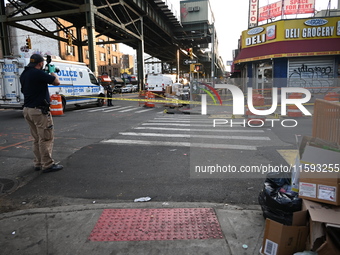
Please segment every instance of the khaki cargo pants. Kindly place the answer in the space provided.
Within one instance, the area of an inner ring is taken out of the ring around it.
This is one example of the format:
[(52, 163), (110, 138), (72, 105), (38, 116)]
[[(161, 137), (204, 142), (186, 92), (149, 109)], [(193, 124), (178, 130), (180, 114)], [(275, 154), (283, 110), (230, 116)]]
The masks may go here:
[(42, 113), (40, 109), (36, 108), (32, 108), (24, 107), (23, 113), (24, 117), (29, 125), (31, 134), (34, 139), (33, 144), (33, 151), (35, 156), (34, 165), (36, 167), (41, 167), (43, 170), (51, 167), (54, 162), (52, 158), (52, 154), (54, 139), (53, 121), (52, 116), (50, 113), (46, 115)]

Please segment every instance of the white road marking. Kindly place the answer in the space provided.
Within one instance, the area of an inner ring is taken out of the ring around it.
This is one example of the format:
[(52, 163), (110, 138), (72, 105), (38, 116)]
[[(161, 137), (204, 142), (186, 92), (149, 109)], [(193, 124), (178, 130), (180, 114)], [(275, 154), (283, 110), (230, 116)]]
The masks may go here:
[(264, 133), (264, 130), (251, 130), (247, 129), (243, 130), (237, 129), (228, 129), (224, 130), (218, 129), (211, 128), (213, 129), (198, 129), (176, 128), (158, 127), (136, 127), (133, 129), (144, 130), (158, 130), (177, 131), (183, 131), (192, 132), (190, 131), (197, 132), (221, 132), (234, 133), (232, 132), (239, 133)]
[(103, 143), (120, 144), (143, 145), (160, 146), (164, 146), (186, 147), (209, 148), (218, 149), (226, 149), (245, 150), (257, 150), (256, 146), (239, 145), (217, 144), (196, 143), (180, 142), (155, 141), (135, 140), (128, 140), (112, 139), (108, 139), (110, 140), (105, 140), (101, 142)]
[(139, 109), (139, 107), (136, 107), (132, 108), (120, 111), (118, 112), (126, 112), (135, 110)]
[(126, 107), (121, 107), (113, 109), (107, 110), (105, 112), (119, 111), (125, 109), (133, 107), (131, 106), (124, 106)]
[(129, 136), (145, 136), (158, 137), (187, 138), (200, 138), (219, 139), (226, 139), (245, 140), (258, 140), (262, 141), (269, 140), (271, 139), (269, 137), (251, 136), (224, 136), (206, 135), (186, 134), (174, 134), (154, 133), (145, 133), (127, 132), (121, 132), (118, 134)]
[(147, 125), (151, 126), (149, 125), (164, 126), (184, 126), (188, 127), (192, 126), (207, 127), (214, 127), (211, 125), (195, 124), (187, 124), (177, 123), (179, 124), (173, 123), (142, 123), (142, 125)]
[(151, 107), (150, 109), (146, 109), (134, 112), (136, 113), (140, 113), (149, 111), (153, 110)]

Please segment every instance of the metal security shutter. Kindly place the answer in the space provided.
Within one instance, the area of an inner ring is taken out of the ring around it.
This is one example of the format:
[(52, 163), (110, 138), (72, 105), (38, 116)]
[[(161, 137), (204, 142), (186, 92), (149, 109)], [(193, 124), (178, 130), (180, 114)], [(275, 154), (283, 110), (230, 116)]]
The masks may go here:
[(289, 59), (288, 66), (288, 86), (293, 87), (301, 87), (308, 88), (313, 93), (324, 93), (328, 91), (333, 86), (335, 78), (335, 58), (297, 58), (295, 59)]

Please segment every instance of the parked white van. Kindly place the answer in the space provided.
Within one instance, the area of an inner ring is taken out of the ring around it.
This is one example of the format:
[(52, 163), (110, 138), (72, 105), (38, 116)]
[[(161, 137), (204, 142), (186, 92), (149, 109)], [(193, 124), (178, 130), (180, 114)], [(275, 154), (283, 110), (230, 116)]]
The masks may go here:
[(145, 86), (147, 90), (154, 93), (163, 94), (165, 93), (166, 86), (172, 86), (172, 84), (176, 82), (176, 75), (166, 74), (148, 74)]
[[(79, 105), (83, 104), (94, 103), (101, 107), (104, 103), (104, 90), (90, 69), (83, 63), (61, 60), (53, 57), (51, 64), (53, 64), (60, 70), (57, 74), (61, 84), (58, 86), (49, 85), (49, 89), (50, 95), (57, 93), (62, 97), (63, 110), (67, 105)], [(10, 58), (0, 59), (0, 108), (22, 108), (24, 100), (24, 96), (21, 92), (20, 76), (23, 71), (25, 66), (29, 63), (29, 58)]]

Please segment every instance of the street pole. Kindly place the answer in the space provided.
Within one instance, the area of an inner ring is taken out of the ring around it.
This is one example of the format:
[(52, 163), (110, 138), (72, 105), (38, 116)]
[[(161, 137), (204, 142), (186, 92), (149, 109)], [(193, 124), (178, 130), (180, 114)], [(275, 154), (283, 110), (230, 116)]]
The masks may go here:
[(93, 3), (93, 0), (85, 0), (86, 8), (87, 8), (86, 13), (86, 26), (88, 37), (88, 46), (90, 62), (90, 68), (96, 76), (98, 76), (98, 72), (96, 54), (95, 45), (96, 47), (95, 28), (95, 19), (94, 14), (96, 10), (96, 9)]
[(179, 77), (180, 71), (179, 68), (180, 70), (179, 59), (179, 53), (180, 55), (179, 50), (178, 48), (177, 53), (177, 81), (179, 84)]
[(190, 109), (192, 108), (193, 104), (192, 105), (193, 99), (193, 76), (191, 70), (189, 74), (190, 82)]
[(211, 54), (212, 52), (211, 61), (211, 71), (212, 85), (214, 88), (214, 76), (215, 60), (215, 33), (214, 22), (212, 25), (212, 45)]

